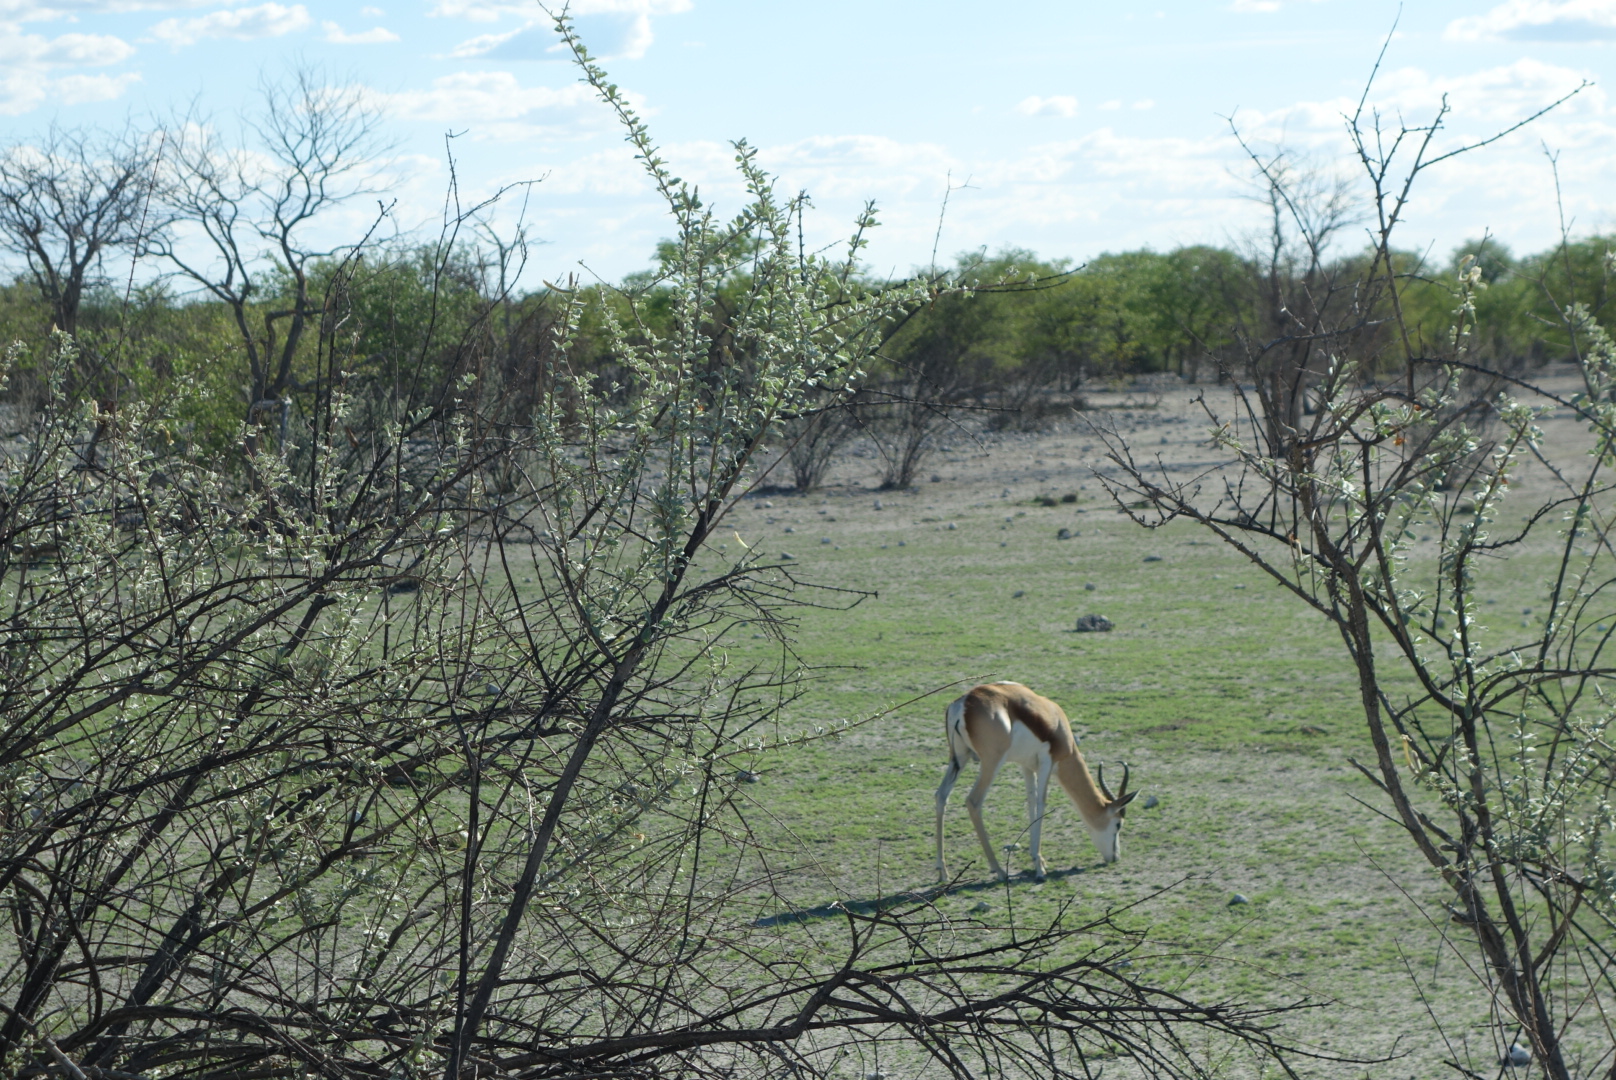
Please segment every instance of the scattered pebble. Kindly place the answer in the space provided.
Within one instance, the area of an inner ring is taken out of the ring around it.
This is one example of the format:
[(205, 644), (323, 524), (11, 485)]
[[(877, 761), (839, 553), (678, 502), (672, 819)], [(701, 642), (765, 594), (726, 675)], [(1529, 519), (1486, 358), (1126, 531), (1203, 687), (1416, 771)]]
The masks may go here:
[(1156, 807), (1160, 804), (1160, 800), (1153, 794), (1145, 797), (1141, 804), (1142, 809), (1152, 809)]
[(828, 545), (832, 543), (831, 538), (827, 537), (821, 539), (821, 545)]
[(748, 770), (739, 770), (735, 775), (735, 780), (740, 783), (757, 783), (761, 778), (760, 774), (756, 772)]
[(1072, 538), (1072, 533), (1070, 529), (1062, 527), (1064, 528), (1059, 529), (1056, 536), (1057, 540), (1066, 540)]
[(948, 530), (952, 531), (957, 529), (956, 523), (951, 522), (946, 525)]
[(788, 552), (782, 552), (781, 557), (784, 560), (791, 560), (796, 559), (794, 555)]
[(793, 527), (787, 525), (783, 531), (787, 534), (793, 534), (795, 531)]
[(1531, 1054), (1529, 1050), (1517, 1043), (1512, 1043), (1501, 1063), (1511, 1067), (1520, 1067), (1530, 1064)]
[(990, 905), (984, 901), (980, 901), (970, 909), (971, 913), (977, 914), (986, 912), (990, 910)]
[(1111, 632), (1114, 628), (1114, 624), (1106, 617), (1095, 614), (1088, 614), (1076, 619), (1075, 631), (1080, 633), (1095, 632)]
[(873, 502), (873, 510), (879, 511), (883, 509), (883, 503), (878, 499)]
[(1025, 590), (1016, 590), (1012, 595), (1012, 599), (1017, 599), (1022, 598), (1025, 594)]
[(1162, 557), (1158, 555), (1146, 555), (1142, 561), (1147, 563), (1164, 561)]
[(1085, 591), (1094, 591), (1098, 588), (1094, 583), (1085, 583), (1084, 587)]
[(1231, 896), (1227, 906), (1231, 906), (1247, 905), (1250, 903), (1249, 899), (1242, 894), (1236, 893)]

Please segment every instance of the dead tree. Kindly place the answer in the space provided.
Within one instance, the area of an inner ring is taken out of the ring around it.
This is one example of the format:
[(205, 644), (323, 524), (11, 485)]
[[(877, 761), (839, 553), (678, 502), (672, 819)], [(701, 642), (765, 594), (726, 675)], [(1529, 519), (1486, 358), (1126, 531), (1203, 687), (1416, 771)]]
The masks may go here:
[(152, 198), (163, 141), (153, 133), (133, 128), (117, 135), (89, 129), (69, 130), (51, 126), (38, 141), (18, 141), (0, 153), (0, 246), (22, 259), (32, 282), (50, 308), (54, 325), (69, 334), (78, 334), (80, 309), (87, 291), (102, 283), (106, 256), (115, 251), (135, 256), (144, 241), (160, 233), (166, 221), (162, 206), (154, 206)]

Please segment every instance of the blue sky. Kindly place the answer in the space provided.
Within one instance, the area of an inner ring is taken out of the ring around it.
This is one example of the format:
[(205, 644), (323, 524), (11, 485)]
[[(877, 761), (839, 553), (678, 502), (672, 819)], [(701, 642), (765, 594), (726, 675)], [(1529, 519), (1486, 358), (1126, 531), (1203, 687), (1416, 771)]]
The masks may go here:
[[(1259, 224), (1230, 117), (1260, 147), (1283, 144), (1327, 170), (1353, 171), (1340, 116), (1356, 99), (1400, 7), (1386, 0), (1249, 0), (1161, 4), (1022, 1), (1014, 5), (825, 0), (808, 4), (733, 0), (576, 0), (581, 33), (645, 114), (672, 165), (721, 208), (738, 202), (728, 140), (746, 137), (785, 188), (813, 196), (812, 239), (840, 236), (865, 198), (877, 200), (882, 225), (870, 250), (872, 269), (899, 271), (966, 248), (1014, 246), (1078, 261), (1107, 250), (1238, 241)], [(445, 133), (452, 131), (462, 187), (474, 195), (514, 181), (539, 179), (525, 205), (537, 276), (553, 279), (579, 267), (610, 280), (643, 266), (666, 225), (651, 190), (605, 111), (576, 80), (537, 4), (515, 0), (240, 0), (0, 0), (0, 120), (6, 140), (24, 142), (50, 124), (111, 126), (191, 104), (224, 129), (250, 104), (261, 77), (276, 78), (294, 63), (318, 65), (332, 79), (359, 85), (386, 117), (397, 228), (429, 230), (443, 202)], [(1595, 84), (1550, 117), (1488, 149), (1432, 171), (1411, 208), (1403, 244), (1445, 251), (1486, 228), (1519, 251), (1552, 244), (1559, 228), (1547, 151), (1557, 154), (1565, 207), (1577, 232), (1616, 229), (1616, 116), (1604, 88), (1616, 70), (1616, 0), (1512, 0), (1499, 4), (1407, 0), (1372, 100), (1387, 118), (1427, 122), (1445, 92), (1453, 109), (1443, 142), (1492, 133), (1587, 80)], [(359, 228), (369, 210), (357, 205), (322, 226), (335, 234)]]

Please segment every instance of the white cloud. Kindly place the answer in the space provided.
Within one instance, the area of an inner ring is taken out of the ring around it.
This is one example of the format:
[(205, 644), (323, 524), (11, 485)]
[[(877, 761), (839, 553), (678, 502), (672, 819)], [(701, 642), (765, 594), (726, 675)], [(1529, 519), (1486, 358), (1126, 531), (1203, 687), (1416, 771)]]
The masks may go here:
[(14, 29), (0, 25), (0, 62), (13, 67), (103, 66), (123, 61), (135, 52), (134, 46), (114, 36), (71, 33), (48, 39), (38, 35), (16, 33)]
[(211, 6), (218, 0), (0, 0), (0, 20), (25, 22), (110, 14), (120, 14), (144, 11), (187, 9)]
[(288, 7), (272, 1), (257, 6), (222, 10), (187, 19), (167, 19), (153, 27), (150, 32), (153, 38), (167, 42), (176, 49), (207, 39), (227, 38), (239, 40), (250, 40), (280, 36), (305, 29), (313, 22), (308, 10), (301, 3)]
[(1154, 99), (1143, 99), (1133, 103), (1131, 107), (1135, 110), (1145, 111), (1154, 108), (1155, 104)]
[(1015, 112), (1028, 116), (1055, 116), (1069, 118), (1075, 116), (1078, 111), (1078, 100), (1071, 96), (1060, 95), (1048, 97), (1030, 96), (1024, 99), (1015, 106)]
[(0, 114), (21, 115), (50, 100), (69, 105), (117, 98), (140, 76), (130, 73), (118, 75), (52, 74), (64, 68), (102, 67), (122, 62), (134, 54), (134, 46), (113, 35), (70, 33), (51, 38), (20, 32), (15, 25), (0, 22)]
[(379, 18), (384, 16), (385, 13), (382, 8), (371, 6), (361, 8), (360, 15), (367, 18)]
[(70, 75), (54, 80), (50, 89), (50, 96), (68, 105), (115, 100), (134, 84), (141, 81), (141, 74), (134, 72), (127, 72), (119, 75)]
[[(485, 33), (466, 40), (453, 48), (450, 55), (456, 58), (476, 58), (501, 61), (524, 60), (570, 60), (570, 54), (548, 20), (531, 20), (510, 31)], [(575, 33), (593, 55), (603, 60), (636, 59), (642, 58), (655, 40), (649, 13), (631, 14), (604, 13), (579, 15), (573, 19)]]
[(1466, 42), (1493, 40), (1555, 42), (1574, 43), (1616, 39), (1616, 0), (1509, 0), (1480, 15), (1463, 17), (1450, 22), (1444, 33), (1446, 40)]
[(343, 31), (338, 23), (326, 20), (322, 25), (325, 41), (334, 44), (372, 44), (396, 42), (400, 40), (397, 34), (379, 26), (366, 31), (351, 34)]
[(1241, 13), (1271, 13), (1280, 10), (1282, 4), (1276, 0), (1233, 0), (1230, 6), (1230, 10)]
[[(638, 16), (656, 16), (682, 13), (692, 9), (692, 0), (579, 0), (569, 5), (568, 11), (573, 17), (599, 15)], [(532, 19), (533, 5), (522, 0), (440, 0), (429, 12), (431, 16), (462, 18), (474, 21), (489, 22), (513, 15), (526, 20)]]
[[(1408, 67), (1387, 72), (1377, 81), (1368, 104), (1390, 123), (1427, 124), (1446, 101), (1451, 110), (1434, 144), (1437, 152), (1492, 134), (1522, 120), (1575, 89), (1586, 79), (1583, 73), (1570, 68), (1528, 58), (1458, 76), (1437, 76), (1418, 68)], [(1356, 108), (1356, 99), (1344, 96), (1336, 99), (1302, 102), (1265, 114), (1253, 114), (1266, 130), (1261, 137), (1339, 142), (1344, 118)], [(1591, 86), (1533, 127), (1530, 146), (1573, 118), (1602, 117), (1606, 112), (1606, 95), (1600, 87)]]
[[(459, 58), (478, 58), (501, 61), (526, 60), (560, 60), (569, 59), (548, 18), (535, 19), (531, 0), (440, 0), (428, 14), (480, 22), (496, 22), (514, 15), (522, 24), (511, 30), (490, 32), (467, 40), (454, 47), (450, 55)], [(691, 9), (693, 0), (578, 0), (567, 7), (575, 31), (593, 55), (606, 60), (642, 58), (654, 42), (653, 17), (683, 13)]]
[[(511, 72), (460, 72), (435, 79), (430, 90), (416, 90), (376, 96), (389, 113), (402, 119), (465, 124), (504, 124), (514, 121), (526, 121), (535, 113), (575, 109), (593, 99), (593, 91), (580, 84), (572, 83), (560, 89), (538, 86), (523, 86)], [(511, 129), (497, 127), (477, 132), (497, 138), (516, 135)]]

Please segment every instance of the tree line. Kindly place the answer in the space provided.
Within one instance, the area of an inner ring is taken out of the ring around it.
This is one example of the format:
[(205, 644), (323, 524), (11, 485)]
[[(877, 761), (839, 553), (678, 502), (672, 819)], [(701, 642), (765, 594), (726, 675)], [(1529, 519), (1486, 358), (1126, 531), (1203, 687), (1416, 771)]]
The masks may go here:
[[(116, 132), (56, 129), (0, 154), (0, 246), (11, 255), (14, 277), (0, 291), (0, 336), (39, 343), (53, 326), (75, 338), (79, 356), (68, 389), (108, 403), (161, 397), (171, 402), (178, 436), (221, 452), (281, 437), (296, 415), (308, 417), (322, 379), (340, 371), (345, 392), (362, 402), (390, 401), (405, 409), (452, 410), (461, 379), (497, 380), (515, 414), (537, 402), (554, 367), (555, 328), (568, 320), (568, 362), (604, 383), (621, 382), (620, 348), (667, 338), (677, 314), (659, 265), (615, 283), (567, 282), (520, 290), (530, 239), (520, 226), (501, 234), (484, 205), (462, 208), (429, 240), (376, 239), (390, 224), (380, 181), (386, 148), (380, 118), (359, 97), (304, 70), (265, 88), (240, 140), (232, 142), (195, 116)], [(1277, 156), (1253, 159), (1271, 227), (1245, 244), (1103, 254), (1081, 265), (1020, 250), (967, 253), (928, 276), (950, 287), (893, 316), (855, 391), (826, 386), (821, 408), (787, 426), (789, 485), (814, 488), (847, 438), (866, 436), (880, 449), (887, 486), (909, 486), (941, 429), (967, 415), (992, 425), (1032, 426), (1083, 403), (1084, 390), (1119, 380), (1166, 373), (1194, 382), (1238, 380), (1306, 363), (1323, 345), (1301, 328), (1369, 270), (1378, 255), (1346, 245), (1363, 214), (1349, 192)], [(1492, 361), (1532, 366), (1573, 355), (1562, 315), (1565, 298), (1577, 294), (1596, 317), (1605, 308), (1610, 238), (1592, 235), (1519, 257), (1490, 237), (1463, 243), (1445, 261), (1402, 250), (1386, 253), (1399, 280), (1397, 324), (1416, 350), (1432, 351), (1452, 325), (1459, 265), (1479, 268), (1474, 351)], [(749, 285), (744, 267), (720, 287), (713, 323), (702, 328), (718, 365), (738, 348), (729, 322)], [(5, 398), (28, 411), (45, 395), (43, 350), (20, 355)], [(334, 217), (381, 193), (372, 234), (322, 247)], [(1389, 309), (1328, 349), (1376, 356), (1395, 314)], [(848, 280), (872, 294), (901, 285), (865, 276), (854, 262)]]

